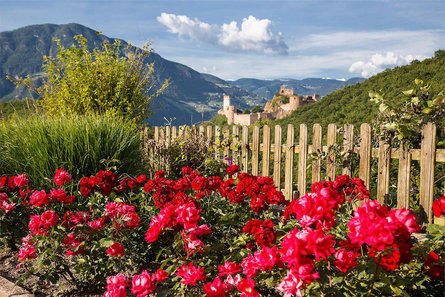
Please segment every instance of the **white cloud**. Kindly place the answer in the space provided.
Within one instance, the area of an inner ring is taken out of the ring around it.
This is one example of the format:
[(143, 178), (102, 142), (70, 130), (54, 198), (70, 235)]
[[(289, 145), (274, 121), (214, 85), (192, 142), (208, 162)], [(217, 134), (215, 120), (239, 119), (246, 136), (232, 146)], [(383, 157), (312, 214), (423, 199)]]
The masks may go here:
[(192, 19), (183, 15), (179, 15), (163, 13), (156, 20), (167, 27), (171, 33), (177, 34), (181, 37), (187, 37), (194, 40), (214, 45), (231, 52), (246, 51), (251, 51), (272, 54), (279, 54), (284, 55), (288, 53), (288, 48), (280, 33), (276, 34), (271, 32), (272, 22), (268, 19), (258, 19), (253, 16), (244, 19), (240, 27), (236, 21), (219, 26), (201, 22), (198, 18)]
[(408, 55), (404, 56), (400, 55), (397, 55), (393, 52), (387, 52), (386, 55), (378, 54), (372, 55), (369, 61), (359, 61), (355, 62), (349, 67), (349, 71), (353, 73), (360, 73), (364, 77), (369, 77), (378, 73), (382, 71), (386, 68), (391, 67), (404, 65), (409, 63), (415, 59), (421, 60), (427, 57), (417, 55), (419, 56)]

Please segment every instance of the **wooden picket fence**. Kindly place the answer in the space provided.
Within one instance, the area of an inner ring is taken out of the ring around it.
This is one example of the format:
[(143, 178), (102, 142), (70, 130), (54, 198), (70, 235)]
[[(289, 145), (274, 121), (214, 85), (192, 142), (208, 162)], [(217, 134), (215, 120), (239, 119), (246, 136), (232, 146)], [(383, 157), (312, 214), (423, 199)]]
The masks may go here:
[[(328, 149), (340, 141), (345, 152), (355, 153), (359, 158), (359, 177), (364, 181), (366, 186), (370, 189), (371, 175), (371, 158), (378, 158), (377, 189), (377, 200), (383, 204), (389, 193), (391, 159), (398, 159), (397, 207), (409, 208), (410, 194), (411, 161), (420, 161), (420, 207), (424, 217), (422, 221), (432, 223), (432, 213), (431, 209), (434, 197), (434, 170), (437, 162), (445, 162), (445, 149), (436, 149), (436, 126), (430, 123), (424, 126), (422, 132), (421, 149), (408, 149), (402, 145), (397, 149), (392, 149), (381, 140), (377, 148), (372, 146), (371, 137), (371, 126), (365, 123), (360, 126), (359, 145), (354, 147), (354, 127), (348, 124), (343, 127), (343, 140), (339, 139), (338, 128), (336, 124), (329, 124), (327, 128), (327, 143), (323, 144), (322, 126), (318, 124), (313, 125), (312, 144), (308, 143), (308, 128), (306, 124), (300, 124), (298, 142), (295, 141), (295, 129), (293, 125), (288, 125), (286, 143), (282, 143), (282, 126), (274, 126), (274, 142), (271, 141), (271, 128), (267, 125), (262, 127), (262, 143), (260, 139), (260, 127), (254, 126), (251, 141), (248, 126), (233, 126), (230, 133), (228, 128), (222, 129), (217, 126), (211, 126), (195, 128), (185, 127), (155, 127), (154, 136), (154, 142), (161, 146), (167, 148), (177, 138), (190, 133), (197, 133), (221, 149), (215, 149), (215, 158), (241, 165), (242, 171), (257, 175), (272, 176), (275, 184), (284, 194), (287, 199), (291, 199), (300, 193), (304, 194), (310, 184), (321, 180), (322, 176), (327, 180), (333, 180), (339, 174), (351, 174), (351, 167), (338, 168), (334, 159), (329, 154), (323, 173), (320, 159), (310, 159), (312, 152), (322, 152), (334, 154)], [(150, 161), (158, 157), (153, 149), (146, 146), (145, 150)], [(308, 162), (312, 162), (311, 171), (312, 179), (308, 181)], [(152, 163), (155, 169), (161, 169), (162, 162)], [(148, 132), (143, 130), (144, 143), (148, 142)], [(298, 168), (295, 178), (294, 175), (295, 167)], [(296, 181), (296, 186), (294, 189), (294, 177)], [(283, 182), (285, 188), (281, 188)]]

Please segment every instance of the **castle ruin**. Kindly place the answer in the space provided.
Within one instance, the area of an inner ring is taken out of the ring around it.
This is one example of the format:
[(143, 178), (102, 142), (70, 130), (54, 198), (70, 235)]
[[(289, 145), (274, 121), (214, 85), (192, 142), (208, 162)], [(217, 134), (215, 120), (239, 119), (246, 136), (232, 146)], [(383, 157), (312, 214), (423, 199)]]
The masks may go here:
[(233, 124), (238, 125), (250, 125), (261, 119), (270, 119), (272, 120), (281, 118), (286, 116), (301, 106), (319, 101), (320, 97), (317, 93), (312, 96), (302, 96), (294, 94), (292, 89), (286, 89), (284, 85), (282, 85), (278, 94), (274, 95), (274, 98), (266, 103), (263, 112), (244, 114), (230, 103), (230, 96), (226, 95), (223, 96), (223, 108), (218, 111), (218, 114), (224, 115), (227, 117), (227, 121), (229, 125)]

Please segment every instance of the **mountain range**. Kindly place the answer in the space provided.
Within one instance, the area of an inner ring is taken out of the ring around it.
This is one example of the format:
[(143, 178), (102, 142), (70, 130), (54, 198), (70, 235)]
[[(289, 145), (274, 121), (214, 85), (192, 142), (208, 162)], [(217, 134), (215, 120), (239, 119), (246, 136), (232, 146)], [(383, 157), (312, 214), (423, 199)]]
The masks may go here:
[(306, 95), (318, 94), (323, 96), (328, 94), (335, 90), (364, 81), (364, 78), (353, 78), (346, 80), (341, 80), (325, 78), (308, 78), (300, 80), (294, 79), (284, 79), (264, 80), (249, 78), (243, 78), (233, 81), (229, 81), (230, 84), (255, 94), (268, 100), (272, 99), (275, 93), (279, 91), (281, 85), (285, 85), (289, 88), (293, 89), (295, 94)]
[[(263, 106), (265, 102), (273, 97), (273, 93), (279, 90), (281, 84), (294, 88), (294, 92), (303, 95), (317, 93), (322, 96), (342, 87), (361, 81), (361, 79), (356, 78), (345, 81), (330, 79), (313, 78), (300, 80), (269, 80), (241, 79), (234, 81), (226, 81), (212, 75), (198, 72), (185, 65), (164, 59), (158, 53), (152, 53), (146, 61), (148, 63), (154, 63), (154, 75), (156, 83), (160, 85), (165, 79), (169, 78), (170, 84), (163, 94), (154, 100), (151, 107), (153, 116), (148, 119), (148, 123), (152, 125), (161, 125), (171, 120), (173, 125), (178, 125), (195, 123), (212, 118), (222, 106), (222, 94), (231, 95), (231, 103), (241, 109), (249, 109), (257, 105)], [(62, 45), (66, 47), (73, 45), (75, 35), (81, 34), (87, 38), (90, 50), (99, 46), (104, 42), (113, 43), (115, 39), (105, 36), (94, 30), (79, 24), (72, 23), (63, 25), (48, 24), (34, 25), (0, 33), (0, 101), (7, 101), (29, 97), (29, 92), (23, 88), (15, 88), (14, 84), (6, 79), (6, 75), (17, 77), (30, 75), (37, 85), (41, 84), (44, 77), (42, 70), (43, 56), (55, 56), (57, 52), (57, 45), (53, 39), (60, 39)], [(121, 46), (124, 48), (129, 44), (121, 39)]]

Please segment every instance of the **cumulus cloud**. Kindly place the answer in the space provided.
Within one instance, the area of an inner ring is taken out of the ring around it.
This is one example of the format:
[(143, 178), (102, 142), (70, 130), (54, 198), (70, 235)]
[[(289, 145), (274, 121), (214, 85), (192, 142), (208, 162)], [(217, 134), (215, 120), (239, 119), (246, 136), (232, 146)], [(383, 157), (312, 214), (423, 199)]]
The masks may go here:
[(355, 73), (360, 73), (364, 77), (369, 77), (378, 73), (382, 71), (386, 68), (404, 65), (409, 63), (415, 59), (421, 60), (427, 57), (422, 56), (418, 56), (408, 55), (405, 56), (401, 55), (397, 55), (393, 52), (387, 52), (386, 55), (379, 54), (375, 54), (367, 61), (356, 61), (349, 67), (349, 71)]
[(194, 40), (214, 45), (231, 52), (246, 51), (251, 51), (269, 54), (275, 54), (286, 55), (288, 52), (288, 47), (284, 41), (280, 33), (276, 34), (272, 33), (272, 22), (268, 19), (258, 19), (253, 16), (249, 16), (248, 18), (244, 18), (240, 26), (234, 21), (220, 26), (203, 22), (196, 18), (192, 19), (187, 16), (163, 13), (156, 19), (162, 24), (166, 26), (171, 33), (178, 34), (179, 37), (187, 37)]

